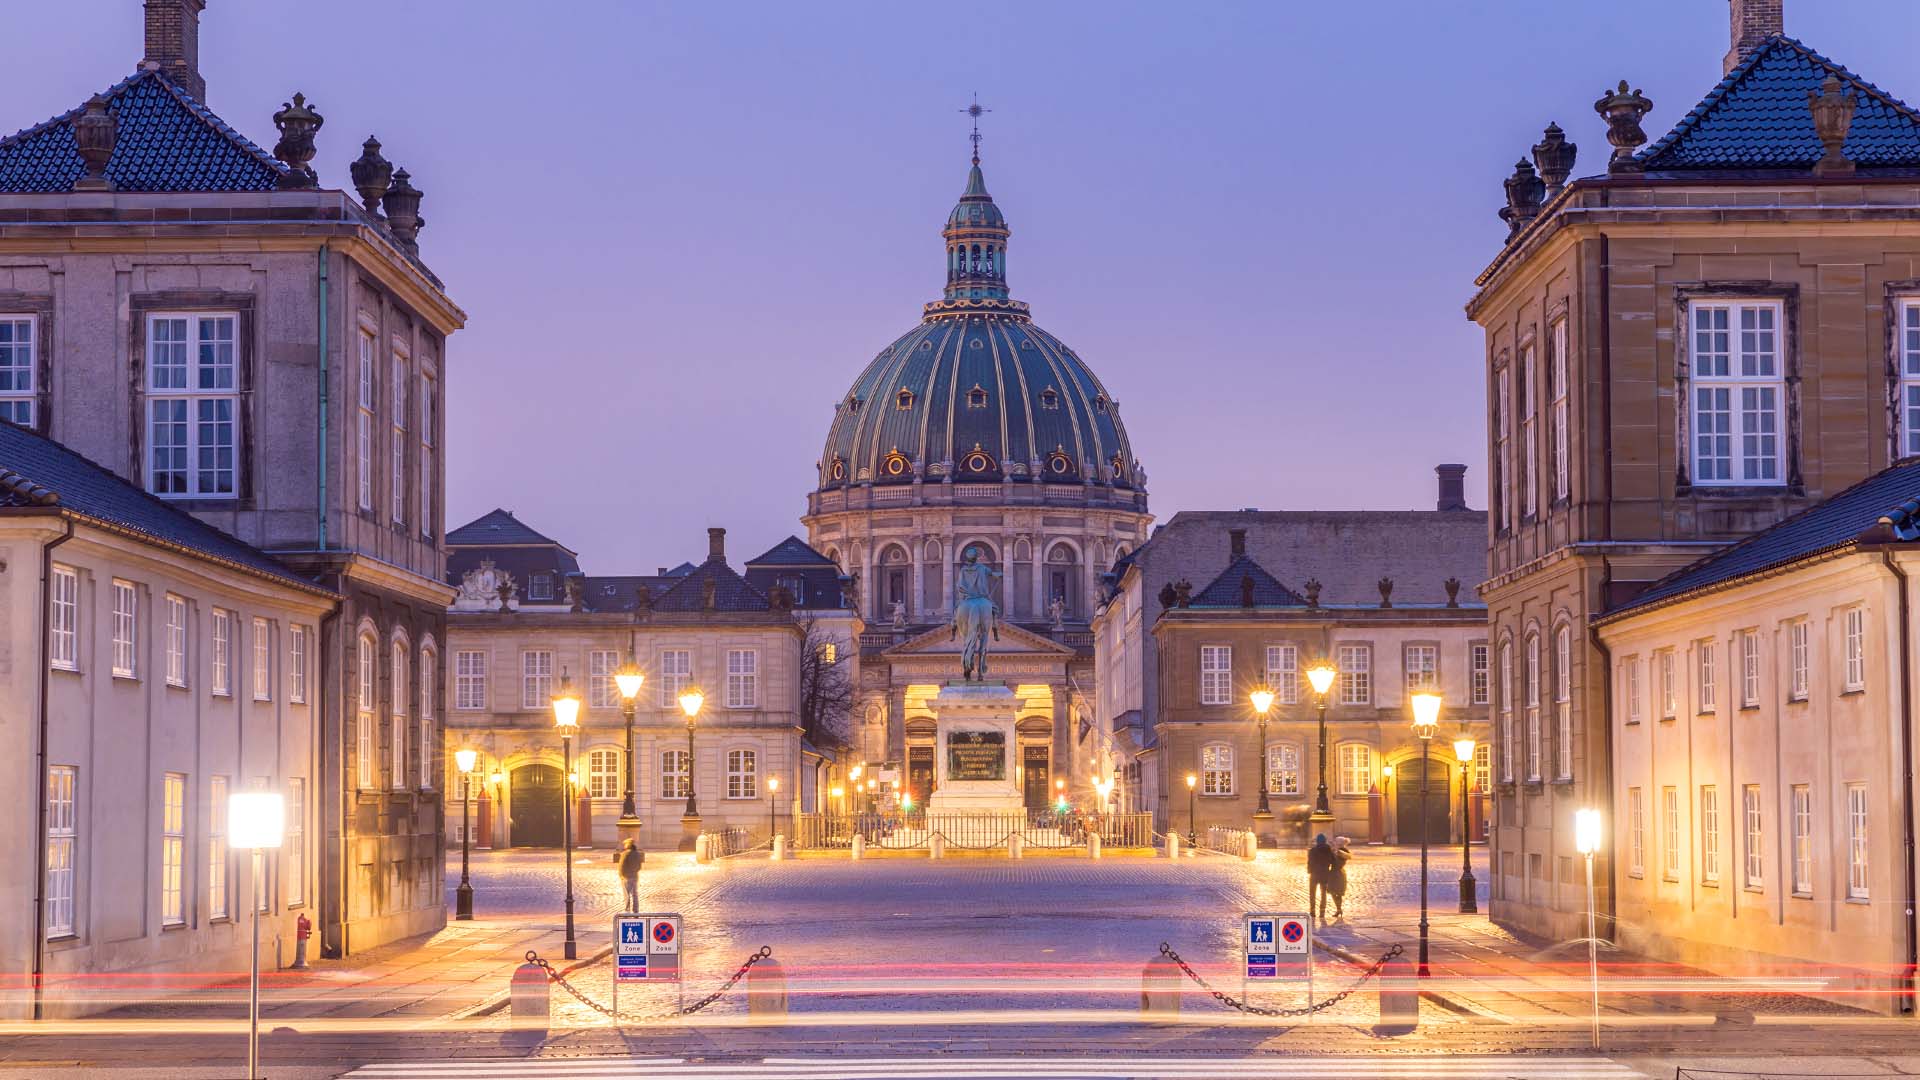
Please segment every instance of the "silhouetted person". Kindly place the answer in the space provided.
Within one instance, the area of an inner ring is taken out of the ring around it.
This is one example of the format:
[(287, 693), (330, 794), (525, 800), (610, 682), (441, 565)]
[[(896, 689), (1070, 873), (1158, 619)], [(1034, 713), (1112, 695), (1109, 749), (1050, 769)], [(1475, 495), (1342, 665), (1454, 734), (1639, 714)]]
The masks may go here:
[(1344, 899), (1347, 889), (1348, 881), (1346, 867), (1352, 856), (1349, 838), (1343, 836), (1335, 839), (1333, 846), (1333, 859), (1326, 888), (1334, 902), (1336, 919), (1343, 917)]
[(644, 853), (638, 848), (633, 840), (629, 838), (622, 841), (621, 849), (613, 856), (624, 889), (623, 910), (627, 912), (637, 912), (639, 908), (637, 896), (637, 878), (644, 861)]
[(1307, 866), (1310, 890), (1310, 908), (1318, 918), (1324, 921), (1326, 903), (1336, 863), (1334, 851), (1326, 835), (1318, 833), (1307, 855)]

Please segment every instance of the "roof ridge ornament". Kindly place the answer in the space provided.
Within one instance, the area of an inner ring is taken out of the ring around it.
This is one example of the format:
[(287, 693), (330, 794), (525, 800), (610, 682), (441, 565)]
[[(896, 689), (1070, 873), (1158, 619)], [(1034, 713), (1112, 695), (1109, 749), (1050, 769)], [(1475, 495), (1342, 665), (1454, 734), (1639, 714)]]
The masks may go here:
[(1578, 146), (1566, 140), (1563, 130), (1555, 123), (1551, 121), (1544, 130), (1542, 141), (1532, 146), (1532, 157), (1540, 176), (1546, 185), (1544, 201), (1549, 203), (1561, 193), (1573, 169)]
[(977, 91), (973, 93), (970, 105), (959, 111), (970, 116), (972, 123), (972, 128), (970, 136), (972, 147), (971, 163), (977, 167), (980, 163), (980, 155), (979, 150), (982, 137), (979, 128), (979, 119), (982, 114), (993, 111), (978, 102)]
[(1808, 91), (1808, 103), (1816, 132), (1824, 148), (1824, 156), (1812, 167), (1813, 174), (1818, 177), (1842, 177), (1854, 175), (1855, 163), (1845, 157), (1843, 150), (1857, 106), (1857, 100), (1837, 75), (1829, 73), (1819, 89)]
[(317, 175), (309, 164), (316, 153), (315, 137), (324, 123), (324, 117), (308, 106), (303, 93), (296, 92), (290, 103), (283, 103), (283, 108), (274, 114), (272, 119), (281, 136), (273, 151), (275, 157), (286, 163), (289, 171), (281, 175), (278, 186), (282, 189), (310, 189), (318, 186)]
[(1603, 95), (1594, 105), (1595, 110), (1608, 124), (1607, 140), (1615, 149), (1607, 167), (1610, 173), (1631, 173), (1644, 171), (1644, 165), (1635, 158), (1635, 149), (1647, 142), (1647, 137), (1639, 122), (1653, 108), (1653, 102), (1638, 89), (1629, 90), (1629, 83), (1622, 78), (1616, 89)]

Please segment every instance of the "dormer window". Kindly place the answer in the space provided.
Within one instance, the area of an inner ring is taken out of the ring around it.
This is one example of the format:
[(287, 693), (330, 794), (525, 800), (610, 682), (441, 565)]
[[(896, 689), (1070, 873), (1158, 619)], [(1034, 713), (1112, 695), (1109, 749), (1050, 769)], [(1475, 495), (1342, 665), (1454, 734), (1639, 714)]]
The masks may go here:
[(844, 461), (836, 457), (831, 463), (829, 469), (829, 475), (832, 480), (837, 481), (844, 480), (846, 475), (846, 467)]
[(896, 395), (896, 408), (901, 411), (906, 411), (911, 409), (914, 399), (912, 390), (902, 387)]
[(847, 403), (847, 407), (850, 412), (858, 412), (861, 405), (861, 399), (856, 396), (849, 396)]
[(1058, 449), (1048, 456), (1047, 468), (1049, 475), (1065, 477), (1072, 472), (1072, 462), (1062, 449)]
[(977, 383), (968, 393), (968, 408), (986, 408), (988, 404), (988, 392)]
[(1053, 387), (1049, 386), (1043, 390), (1040, 396), (1040, 408), (1047, 410), (1059, 410), (1059, 395)]
[(1109, 399), (1103, 394), (1099, 394), (1094, 400), (1094, 406), (1097, 411), (1104, 413), (1108, 411), (1109, 407)]
[(884, 458), (881, 467), (884, 475), (895, 477), (906, 475), (910, 470), (910, 463), (906, 457), (895, 449)]
[(923, 340), (920, 345), (920, 349), (923, 351), (930, 351), (934, 348), (932, 340)]
[(529, 586), (529, 599), (535, 601), (552, 600), (554, 595), (553, 590), (553, 577), (549, 574), (540, 573), (531, 576)]
[(983, 450), (980, 444), (976, 444), (975, 448), (962, 459), (962, 468), (966, 473), (981, 474), (992, 472), (995, 467), (994, 459)]

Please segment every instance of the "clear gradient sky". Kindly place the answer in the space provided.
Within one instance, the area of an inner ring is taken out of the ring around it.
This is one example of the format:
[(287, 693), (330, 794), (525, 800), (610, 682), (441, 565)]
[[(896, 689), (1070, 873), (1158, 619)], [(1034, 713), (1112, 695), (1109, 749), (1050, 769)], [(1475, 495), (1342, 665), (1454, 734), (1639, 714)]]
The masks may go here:
[[(965, 181), (968, 95), (988, 106), (983, 157), (990, 189), (1012, 224), (1009, 281), (1042, 325), (1077, 349), (1117, 397), (1161, 520), (1182, 509), (1430, 508), (1435, 462), (1468, 462), (1471, 503), (1485, 504), (1481, 337), (1461, 308), (1501, 239), (1502, 180), (1552, 119), (1581, 147), (1576, 175), (1600, 171), (1608, 147), (1591, 102), (1624, 76), (1656, 103), (1645, 127), (1657, 139), (1717, 81), (1727, 41), (1726, 0), (1252, 2), (650, 3), (601, 0), (211, 0), (203, 19), (201, 58), (213, 109), (264, 147), (275, 141), (269, 115), (298, 89), (327, 117), (315, 165), (327, 186), (349, 187), (346, 167), (370, 132), (426, 193), (423, 253), (471, 318), (448, 352), (448, 522), (456, 525), (499, 505), (578, 550), (590, 573), (635, 572), (702, 556), (706, 525), (728, 526), (735, 564), (795, 532), (835, 402), (874, 353), (911, 327), (943, 281), (940, 227)], [(0, 129), (23, 127), (74, 105), (133, 69), (141, 55), (141, 0), (0, 0), (9, 61), (0, 67)], [(1787, 31), (1900, 98), (1920, 100), (1920, 4), (1912, 0), (1786, 0)]]

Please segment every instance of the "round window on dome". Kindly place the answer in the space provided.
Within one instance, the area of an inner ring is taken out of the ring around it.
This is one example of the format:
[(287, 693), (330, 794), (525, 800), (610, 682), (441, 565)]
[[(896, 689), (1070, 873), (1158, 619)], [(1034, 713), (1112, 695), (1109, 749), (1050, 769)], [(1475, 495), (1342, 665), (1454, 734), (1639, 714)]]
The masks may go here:
[(846, 473), (845, 463), (842, 460), (836, 459), (831, 463), (830, 470), (830, 475), (833, 480), (844, 480)]
[(902, 454), (895, 452), (888, 455), (883, 461), (882, 470), (885, 475), (898, 477), (906, 474), (911, 468), (907, 458)]
[(964, 468), (971, 473), (986, 473), (993, 470), (993, 462), (991, 457), (984, 452), (976, 451), (968, 455), (963, 461)]
[(1063, 453), (1057, 452), (1049, 456), (1048, 463), (1048, 471), (1054, 475), (1063, 476), (1071, 472), (1072, 466), (1070, 459)]

